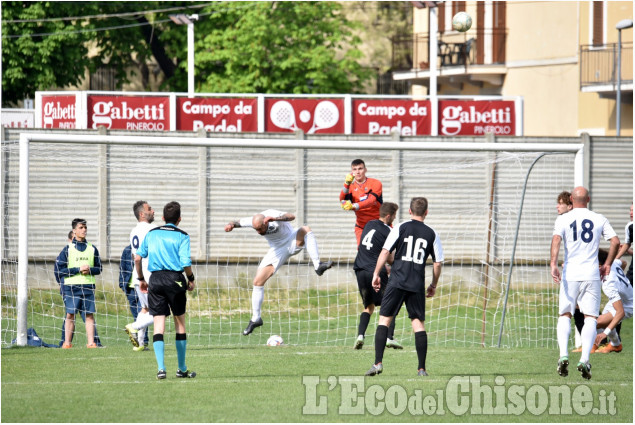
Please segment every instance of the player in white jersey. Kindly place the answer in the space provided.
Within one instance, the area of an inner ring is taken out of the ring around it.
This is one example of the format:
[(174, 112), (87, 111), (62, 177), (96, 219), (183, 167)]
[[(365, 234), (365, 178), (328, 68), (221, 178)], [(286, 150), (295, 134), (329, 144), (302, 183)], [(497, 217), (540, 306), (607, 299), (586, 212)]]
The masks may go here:
[[(605, 338), (610, 342), (605, 346), (594, 351), (599, 353), (622, 352), (622, 346), (619, 335), (616, 329), (617, 325), (624, 319), (630, 319), (633, 315), (633, 288), (624, 273), (626, 262), (622, 260), (617, 259), (613, 261), (609, 275), (605, 278), (602, 284), (602, 290), (609, 300), (598, 318), (597, 326), (598, 332), (595, 342), (595, 347)], [(605, 250), (601, 249), (598, 256), (600, 263), (604, 262), (609, 253)]]
[(333, 261), (321, 262), (316, 239), (309, 226), (303, 226), (299, 228), (293, 228), (289, 222), (295, 219), (295, 215), (272, 209), (268, 209), (251, 217), (247, 217), (228, 223), (225, 227), (225, 232), (231, 232), (234, 228), (247, 227), (253, 228), (268, 241), (270, 249), (261, 261), (253, 281), (252, 304), (252, 317), (248, 325), (243, 332), (243, 335), (249, 335), (255, 328), (263, 325), (261, 314), (261, 308), (264, 298), (264, 286), (267, 281), (291, 256), (296, 254), (306, 247), (315, 269), (316, 273), (320, 276), (333, 265)]
[[(571, 194), (573, 209), (569, 212), (559, 216), (555, 222), (551, 246), (551, 274), (555, 282), (560, 284), (559, 311), (559, 318), (557, 326), (557, 335), (560, 354), (557, 371), (562, 376), (568, 376), (568, 341), (571, 330), (571, 318), (577, 304), (585, 317), (582, 332), (582, 353), (577, 368), (585, 379), (591, 379), (589, 359), (591, 350), (596, 336), (596, 325), (600, 303), (601, 279), (608, 274), (619, 245), (619, 239), (608, 221), (603, 215), (590, 211), (587, 207), (590, 200), (588, 190), (583, 187), (576, 187)], [(609, 256), (603, 265), (598, 266), (598, 251), (601, 237), (610, 242)], [(558, 259), (561, 242), (564, 242), (564, 263), (562, 277), (558, 268)]]
[[(145, 340), (148, 326), (153, 323), (153, 316), (149, 313), (148, 304), (148, 292), (141, 290), (139, 281), (136, 273), (133, 273), (134, 285), (142, 309), (134, 322), (126, 325), (125, 329), (133, 345), (133, 350), (138, 351), (144, 351), (148, 350)], [(133, 206), (133, 212), (139, 223), (132, 230), (130, 234), (130, 241), (133, 260), (137, 250), (143, 241), (147, 233), (156, 226), (152, 225), (154, 218), (154, 211), (146, 201), (137, 201)], [(151, 274), (148, 270), (148, 258), (143, 258), (142, 263), (143, 273), (146, 281), (148, 281)]]

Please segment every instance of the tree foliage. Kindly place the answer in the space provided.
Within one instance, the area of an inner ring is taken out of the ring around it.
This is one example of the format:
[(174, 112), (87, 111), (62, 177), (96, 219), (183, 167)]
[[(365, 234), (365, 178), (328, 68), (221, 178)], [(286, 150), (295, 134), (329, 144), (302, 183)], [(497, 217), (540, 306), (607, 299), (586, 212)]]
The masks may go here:
[[(332, 2), (147, 2), (2, 2), (2, 96), (4, 105), (14, 104), (25, 97), (33, 97), (35, 91), (78, 86), (86, 77), (101, 67), (113, 69), (119, 89), (136, 75), (142, 79), (144, 89), (150, 89), (148, 82), (149, 63), (159, 72), (163, 90), (187, 91), (187, 26), (175, 26), (168, 17), (172, 13), (199, 14), (200, 20), (195, 24), (196, 78), (198, 92), (257, 93), (351, 93), (360, 91), (371, 72), (360, 64), (362, 54), (358, 47), (362, 41), (355, 34), (356, 24), (347, 20), (338, 3)], [(80, 17), (74, 20), (53, 20), (53, 18)]]

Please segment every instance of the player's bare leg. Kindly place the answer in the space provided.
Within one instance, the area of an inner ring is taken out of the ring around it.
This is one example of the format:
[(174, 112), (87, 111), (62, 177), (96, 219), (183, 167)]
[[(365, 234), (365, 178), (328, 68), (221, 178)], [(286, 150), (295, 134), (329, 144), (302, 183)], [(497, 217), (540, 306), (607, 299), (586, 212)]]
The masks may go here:
[(264, 298), (264, 286), (268, 279), (272, 276), (275, 271), (274, 265), (268, 265), (258, 269), (253, 281), (252, 302), (252, 317), (247, 326), (243, 331), (243, 335), (249, 335), (255, 328), (264, 325), (261, 316), (261, 309)]
[(319, 252), (316, 238), (309, 226), (301, 226), (296, 234), (296, 247), (305, 247), (312, 261), (315, 270), (318, 275), (322, 276), (324, 272), (333, 266), (333, 261), (320, 262)]
[(91, 313), (86, 313), (85, 318), (85, 323), (87, 339), (87, 348), (96, 348), (97, 346), (94, 341), (95, 325), (94, 315)]
[(71, 348), (72, 344), (71, 343), (75, 327), (75, 314), (66, 313), (65, 330), (65, 340), (63, 344), (62, 348)]

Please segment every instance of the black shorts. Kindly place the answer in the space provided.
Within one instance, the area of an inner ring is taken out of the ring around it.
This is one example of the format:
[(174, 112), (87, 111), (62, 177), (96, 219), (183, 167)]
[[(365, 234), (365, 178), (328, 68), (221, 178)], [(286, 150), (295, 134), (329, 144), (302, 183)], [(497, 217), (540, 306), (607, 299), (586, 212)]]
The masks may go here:
[(380, 307), (388, 278), (385, 268), (380, 274), (381, 284), (380, 291), (376, 292), (372, 286), (373, 273), (366, 270), (359, 270), (355, 271), (357, 279), (359, 290), (364, 307), (365, 308), (372, 304)]
[(148, 305), (150, 314), (154, 316), (169, 316), (171, 311), (174, 316), (179, 316), (185, 314), (186, 308), (186, 300), (187, 282), (182, 272), (166, 271), (156, 271), (151, 274), (148, 291)]
[(426, 292), (425, 288), (418, 292), (412, 292), (401, 289), (392, 284), (388, 284), (383, 297), (383, 303), (380, 311), (380, 315), (388, 317), (395, 317), (397, 316), (404, 301), (408, 312), (408, 317), (411, 319), (418, 319), (423, 322), (425, 319), (425, 310)]

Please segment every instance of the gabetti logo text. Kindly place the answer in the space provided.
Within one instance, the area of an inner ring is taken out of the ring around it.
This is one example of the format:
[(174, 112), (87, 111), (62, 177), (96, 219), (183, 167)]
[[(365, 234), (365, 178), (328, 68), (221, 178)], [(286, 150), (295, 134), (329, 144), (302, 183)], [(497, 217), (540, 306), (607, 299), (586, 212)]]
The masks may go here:
[[(154, 105), (146, 105), (142, 107), (133, 108), (128, 106), (127, 102), (123, 101), (120, 106), (114, 106), (113, 101), (107, 102), (96, 102), (93, 108), (93, 113), (92, 118), (93, 122), (92, 126), (95, 130), (98, 126), (103, 125), (110, 129), (112, 125), (113, 120), (128, 120), (126, 129), (145, 130), (165, 130), (165, 125), (161, 122), (151, 122), (165, 120), (164, 108), (164, 104)], [(148, 122), (132, 122), (133, 120), (140, 121), (150, 121)]]
[[(53, 128), (53, 120), (75, 120), (75, 105), (71, 104), (63, 107), (60, 102), (51, 102), (53, 101), (44, 103), (43, 120), (44, 128)], [(59, 124), (60, 128), (75, 128), (75, 122), (63, 122)]]
[(441, 133), (447, 135), (457, 135), (461, 130), (463, 124), (470, 124), (474, 126), (475, 134), (491, 131), (497, 134), (509, 134), (512, 132), (511, 119), (511, 107), (499, 108), (494, 108), (488, 111), (481, 112), (477, 111), (475, 106), (471, 106), (466, 110), (461, 106), (446, 106), (442, 112), (442, 126)]

